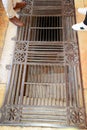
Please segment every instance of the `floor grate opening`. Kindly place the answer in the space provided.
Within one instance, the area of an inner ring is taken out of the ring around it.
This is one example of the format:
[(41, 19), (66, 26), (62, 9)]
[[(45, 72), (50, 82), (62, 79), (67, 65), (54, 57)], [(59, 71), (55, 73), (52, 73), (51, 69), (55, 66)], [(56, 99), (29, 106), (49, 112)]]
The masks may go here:
[[(51, 83), (57, 84), (55, 83), (61, 83), (65, 82), (65, 73), (64, 75), (65, 70), (64, 66), (60, 66), (50, 65), (29, 65), (27, 66), (26, 75), (26, 80), (24, 81), (31, 83), (29, 82), (34, 83), (44, 83), (42, 84), (46, 83), (50, 84), (48, 83), (52, 84)], [(30, 74), (29, 78), (28, 75), (28, 74)]]
[(50, 27), (58, 28), (56, 27), (60, 28), (58, 27), (62, 28), (62, 16), (46, 16), (48, 17), (44, 16), (40, 16), (42, 17), (38, 16), (39, 17), (36, 16), (37, 17), (33, 16), (32, 21), (31, 27), (42, 27), (46, 28), (44, 27), (50, 28), (48, 27), (52, 28)]
[(63, 32), (62, 28), (63, 30), (62, 25), (62, 17), (55, 17), (49, 16), (51, 17), (34, 17), (33, 16), (31, 25), (30, 40), (33, 41), (63, 41), (63, 34), (62, 36)]
[(33, 41), (63, 41), (63, 38), (62, 33), (63, 33), (62, 29), (32, 29), (31, 31), (30, 38), (31, 36), (30, 40)]

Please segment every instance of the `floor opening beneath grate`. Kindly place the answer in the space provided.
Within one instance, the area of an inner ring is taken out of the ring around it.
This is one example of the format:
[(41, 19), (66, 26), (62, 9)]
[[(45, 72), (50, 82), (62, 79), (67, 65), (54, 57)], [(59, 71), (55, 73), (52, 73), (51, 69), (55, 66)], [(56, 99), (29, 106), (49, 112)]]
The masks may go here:
[(75, 23), (74, 0), (47, 0), (49, 1), (43, 0), (26, 0), (27, 6), (19, 12), (21, 21), (25, 23), (25, 27), (18, 27), (17, 32), (16, 43), (15, 47), (12, 67), (8, 85), (7, 84), (7, 88), (5, 98), (3, 105), (1, 109), (0, 120), (0, 125), (9, 125), (32, 126), (37, 126), (58, 127), (70, 127), (86, 128), (86, 120), (85, 107), (83, 95), (83, 87), (81, 77), (81, 73), (79, 53), (78, 38), (76, 33), (71, 29), (71, 25)]
[(62, 33), (63, 35), (62, 30), (62, 17), (55, 17), (49, 16), (51, 17), (34, 17), (32, 18), (32, 22), (31, 29), (32, 27), (30, 37), (31, 37), (30, 40), (33, 41), (62, 41), (63, 40)]

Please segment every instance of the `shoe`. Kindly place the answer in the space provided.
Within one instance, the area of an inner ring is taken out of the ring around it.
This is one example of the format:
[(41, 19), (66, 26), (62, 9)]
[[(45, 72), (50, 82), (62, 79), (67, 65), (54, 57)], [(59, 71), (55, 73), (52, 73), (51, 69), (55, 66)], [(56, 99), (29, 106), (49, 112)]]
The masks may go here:
[(84, 15), (86, 15), (87, 9), (87, 8), (78, 8), (78, 12)]
[(17, 3), (15, 7), (14, 6), (14, 10), (16, 10), (21, 9), (25, 7), (27, 3), (24, 1), (22, 2)]
[(9, 18), (10, 22), (11, 22), (17, 26), (21, 27), (24, 26), (24, 22), (23, 24), (15, 15), (13, 18)]
[(80, 23), (74, 24), (72, 27), (73, 30), (78, 31), (87, 31), (87, 26), (82, 22)]

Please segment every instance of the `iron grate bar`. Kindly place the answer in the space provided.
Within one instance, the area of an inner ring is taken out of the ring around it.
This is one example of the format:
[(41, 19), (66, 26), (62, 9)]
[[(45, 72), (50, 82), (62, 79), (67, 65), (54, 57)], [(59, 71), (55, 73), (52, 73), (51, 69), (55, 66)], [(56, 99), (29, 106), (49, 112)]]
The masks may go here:
[(78, 38), (76, 33), (71, 29), (71, 25), (75, 23), (75, 19), (74, 0), (25, 0), (27, 3), (26, 7), (19, 12), (21, 21), (25, 23), (25, 27), (18, 27), (17, 30), (16, 44), (15, 47), (12, 68), (8, 86), (6, 92), (5, 100), (3, 105), (1, 109), (0, 120), (0, 124), (7, 125), (35, 126), (66, 127), (66, 126), (70, 127), (87, 128), (85, 107), (83, 95), (83, 89), (81, 77), (81, 73), (79, 53)]

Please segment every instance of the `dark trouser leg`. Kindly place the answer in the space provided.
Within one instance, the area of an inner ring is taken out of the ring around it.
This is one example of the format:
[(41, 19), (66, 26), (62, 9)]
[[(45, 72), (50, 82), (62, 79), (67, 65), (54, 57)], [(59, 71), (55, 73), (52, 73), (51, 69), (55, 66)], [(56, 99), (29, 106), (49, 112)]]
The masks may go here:
[(83, 22), (86, 26), (87, 24), (87, 11), (86, 14), (85, 18)]

